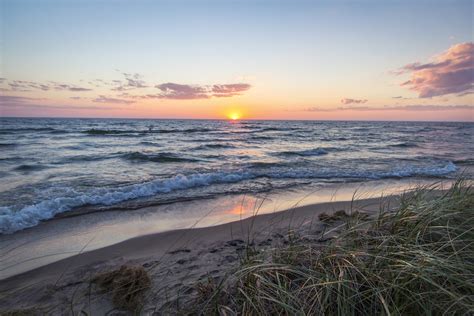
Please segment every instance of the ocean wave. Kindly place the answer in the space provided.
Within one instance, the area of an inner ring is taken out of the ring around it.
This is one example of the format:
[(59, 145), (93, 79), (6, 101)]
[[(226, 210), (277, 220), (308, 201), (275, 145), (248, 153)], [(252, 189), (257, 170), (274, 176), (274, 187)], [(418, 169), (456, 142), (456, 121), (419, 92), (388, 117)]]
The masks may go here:
[(54, 163), (57, 164), (65, 164), (73, 162), (88, 162), (101, 161), (116, 158), (116, 157), (122, 155), (120, 154), (110, 154), (106, 155), (80, 155), (68, 156)]
[(271, 136), (258, 135), (254, 135), (249, 138), (252, 140), (272, 140), (275, 138)]
[(104, 135), (124, 135), (136, 133), (139, 133), (139, 131), (129, 130), (110, 130), (94, 129), (91, 129), (83, 131), (81, 133), (89, 135), (95, 135), (99, 136)]
[(466, 159), (458, 159), (453, 161), (457, 164), (464, 165), (474, 165), (474, 159), (468, 158)]
[(328, 152), (326, 149), (320, 148), (314, 148), (316, 149), (311, 149), (299, 151), (287, 151), (279, 152), (275, 153), (275, 155), (282, 156), (319, 156), (328, 154)]
[(138, 130), (122, 130), (100, 129), (91, 129), (83, 131), (81, 133), (93, 136), (135, 136), (147, 134), (155, 134), (178, 133), (200, 133), (213, 131), (211, 129), (203, 128), (190, 128), (188, 129), (160, 129)]
[(328, 137), (325, 137), (320, 139), (322, 141), (328, 142), (339, 141), (344, 141), (349, 140), (348, 138), (344, 137), (336, 137), (332, 138)]
[(36, 204), (26, 206), (16, 211), (11, 207), (0, 207), (0, 234), (7, 234), (30, 227), (35, 226), (41, 221), (53, 218), (57, 214), (69, 211), (75, 208), (88, 205), (112, 205), (132, 199), (148, 197), (158, 194), (204, 186), (233, 183), (264, 177), (277, 179), (284, 178), (337, 178), (378, 179), (394, 177), (430, 176), (442, 176), (453, 172), (458, 169), (451, 161), (442, 165), (424, 166), (409, 166), (384, 172), (321, 170), (309, 170), (305, 168), (296, 169), (286, 168), (282, 169), (276, 168), (269, 168), (265, 170), (239, 170), (227, 172), (198, 173), (187, 175), (178, 175), (165, 179), (159, 179), (149, 182), (130, 185), (114, 189), (99, 188), (92, 192), (86, 193), (77, 192), (71, 189), (75, 196), (59, 197), (42, 201)]
[(0, 148), (8, 148), (17, 146), (17, 144), (13, 143), (0, 143)]
[(408, 142), (399, 142), (401, 143), (391, 144), (390, 143), (389, 147), (408, 148), (418, 147), (418, 145), (414, 143)]
[(234, 183), (249, 178), (249, 174), (245, 173), (218, 173), (183, 175), (178, 175), (171, 178), (126, 186), (115, 190), (108, 190), (101, 187), (91, 194), (77, 192), (75, 197), (61, 197), (43, 201), (35, 204), (24, 207), (18, 211), (14, 211), (11, 207), (0, 207), (0, 234), (12, 233), (16, 231), (35, 226), (41, 221), (52, 218), (57, 214), (65, 212), (81, 206), (90, 205), (112, 205), (125, 201), (142, 197), (148, 197), (156, 194), (163, 193), (219, 183)]
[(248, 164), (249, 168), (265, 168), (276, 167), (280, 167), (284, 166), (283, 163), (279, 162), (271, 162), (259, 161), (255, 161), (257, 162), (252, 162)]
[(159, 153), (153, 153), (147, 154), (139, 152), (131, 152), (122, 155), (122, 158), (132, 161), (140, 161), (157, 162), (161, 163), (180, 162), (195, 162), (200, 160), (198, 159), (190, 158), (179, 156), (178, 154), (165, 152)]
[(231, 144), (225, 144), (215, 143), (213, 144), (205, 144), (195, 147), (194, 150), (199, 150), (216, 149), (226, 149), (235, 148), (235, 146)]
[(445, 165), (441, 166), (440, 165), (434, 166), (407, 166), (393, 170), (393, 171), (381, 173), (381, 178), (400, 177), (425, 176), (431, 176), (433, 177), (446, 175), (454, 172), (458, 170), (458, 168), (453, 162), (449, 161)]
[(188, 129), (171, 129), (153, 130), (150, 132), (161, 133), (202, 133), (214, 131), (213, 129), (205, 128), (190, 128)]
[(24, 159), (25, 158), (21, 157), (15, 156), (17, 157), (8, 157), (0, 158), (0, 161), (7, 161), (5, 162), (14, 161), (20, 161)]
[(56, 129), (52, 128), (44, 127), (46, 128), (8, 128), (0, 129), (0, 134), (13, 134), (21, 132), (33, 132), (52, 131), (56, 131)]
[(26, 172), (37, 171), (42, 170), (47, 168), (46, 166), (37, 164), (38, 165), (34, 165), (24, 164), (19, 166), (18, 166), (13, 169), (13, 170), (18, 171)]
[(288, 129), (283, 128), (269, 127), (267, 128), (262, 128), (259, 130), (258, 130), (259, 132), (274, 131), (284, 131)]
[(158, 143), (154, 142), (146, 141), (141, 141), (140, 144), (143, 145), (157, 147), (162, 147), (162, 145)]
[(265, 128), (261, 128), (260, 130), (257, 130), (257, 132), (276, 131), (292, 131), (301, 130), (301, 128), (295, 127), (269, 127)]

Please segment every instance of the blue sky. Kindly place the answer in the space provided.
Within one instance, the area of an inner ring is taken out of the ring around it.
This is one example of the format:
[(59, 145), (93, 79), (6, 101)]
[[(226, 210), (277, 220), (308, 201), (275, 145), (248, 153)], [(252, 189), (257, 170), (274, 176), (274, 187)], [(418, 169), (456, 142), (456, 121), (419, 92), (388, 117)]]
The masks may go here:
[[(472, 95), (442, 95), (428, 99), (417, 99), (418, 92), (399, 85), (404, 79), (391, 73), (410, 63), (418, 62), (425, 63), (457, 44), (472, 42), (472, 1), (193, 1), (1, 1), (2, 41), (1, 77), (6, 78), (3, 94), (34, 99), (43, 106), (59, 104), (72, 106), (70, 113), (74, 117), (74, 107), (94, 104), (93, 99), (100, 95), (117, 100), (128, 96), (95, 86), (81, 95), (71, 95), (61, 91), (8, 91), (8, 82), (19, 80), (38, 82), (58, 82), (78, 86), (89, 85), (89, 81), (99, 79), (106, 81), (124, 80), (123, 73), (138, 74), (150, 88), (141, 94), (154, 94), (155, 85), (170, 83), (205, 86), (246, 83), (252, 88), (227, 98), (177, 100), (161, 98), (133, 103), (117, 116), (137, 116), (145, 112), (157, 117), (213, 117), (234, 107), (255, 117), (273, 117), (319, 115), (305, 112), (308, 107), (338, 108), (343, 98), (367, 100), (364, 106), (396, 105), (392, 97), (405, 97), (400, 105), (424, 104), (472, 105)], [(117, 114), (116, 110), (107, 111), (106, 102), (99, 114)], [(176, 115), (169, 109), (169, 105), (176, 108)]]

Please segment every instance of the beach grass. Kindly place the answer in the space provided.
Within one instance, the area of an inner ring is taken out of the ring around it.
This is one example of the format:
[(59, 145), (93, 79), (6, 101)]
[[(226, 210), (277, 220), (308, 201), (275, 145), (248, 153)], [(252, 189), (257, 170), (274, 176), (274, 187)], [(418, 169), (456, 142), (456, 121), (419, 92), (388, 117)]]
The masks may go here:
[(115, 306), (121, 309), (128, 310), (134, 312), (140, 311), (143, 304), (144, 294), (151, 285), (151, 280), (146, 270), (140, 266), (136, 267), (132, 266), (121, 266), (119, 269), (102, 273), (96, 276), (92, 281), (105, 291), (104, 292), (111, 295)]
[(197, 284), (198, 293), (195, 300), (180, 312), (195, 314), (254, 315), (466, 315), (474, 313), (474, 191), (470, 182), (458, 180), (448, 190), (440, 191), (439, 185), (424, 186), (401, 196), (400, 205), (394, 210), (389, 210), (381, 205), (379, 214), (370, 218), (357, 212), (321, 214), (319, 219), (327, 222), (342, 221), (343, 228), (337, 237), (321, 248), (294, 231), (289, 232), (289, 242), (265, 252), (252, 248), (234, 273), (218, 284), (211, 280)]
[[(418, 187), (399, 196), (374, 200), (369, 208), (357, 198), (342, 205), (327, 205), (316, 211), (311, 207), (311, 217), (294, 215), (291, 209), (281, 213), (279, 218), (289, 220), (283, 224), (258, 215), (259, 203), (252, 217), (234, 227), (242, 227), (242, 232), (228, 241), (220, 237), (209, 249), (207, 244), (193, 252), (186, 243), (178, 248), (169, 248), (162, 256), (126, 262), (122, 265), (106, 264), (81, 275), (77, 270), (59, 272), (57, 281), (52, 284), (50, 294), (29, 300), (36, 291), (12, 292), (28, 302), (9, 305), (0, 315), (82, 314), (87, 315), (102, 314), (106, 311), (137, 315), (145, 314), (198, 315), (474, 315), (474, 189), (471, 181), (458, 180), (447, 189), (440, 183)], [(200, 262), (195, 257), (201, 255), (212, 254)], [(210, 266), (194, 273), (203, 262)], [(226, 261), (226, 257), (234, 257), (236, 261)]]

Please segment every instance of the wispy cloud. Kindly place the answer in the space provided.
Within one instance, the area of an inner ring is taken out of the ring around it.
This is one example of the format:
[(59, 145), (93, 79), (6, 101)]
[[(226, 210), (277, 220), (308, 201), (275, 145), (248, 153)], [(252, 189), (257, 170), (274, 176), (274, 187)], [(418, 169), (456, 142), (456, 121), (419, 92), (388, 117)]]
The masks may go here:
[(133, 100), (129, 100), (111, 97), (103, 96), (105, 95), (101, 95), (96, 98), (92, 100), (92, 102), (101, 103), (105, 103), (124, 104), (131, 104), (136, 102)]
[(180, 84), (172, 83), (165, 83), (154, 86), (162, 92), (156, 95), (157, 98), (172, 99), (205, 99), (209, 98), (208, 91), (206, 87), (195, 85)]
[(33, 81), (17, 80), (8, 81), (8, 86), (10, 87), (11, 91), (22, 92), (37, 90), (47, 91), (52, 90), (79, 92), (92, 91), (92, 89), (69, 84), (60, 83), (51, 81), (47, 83), (42, 83)]
[(409, 73), (411, 78), (400, 85), (411, 90), (418, 92), (420, 98), (426, 98), (448, 94), (472, 92), (474, 84), (474, 43), (470, 43), (462, 43), (452, 46), (446, 51), (433, 58), (433, 61), (426, 63), (417, 62), (406, 65), (393, 73), (399, 75)]
[(341, 103), (346, 104), (363, 104), (369, 101), (365, 99), (357, 99), (347, 98), (343, 98), (342, 100), (341, 98)]
[(246, 83), (238, 83), (236, 84), (227, 84), (213, 85), (211, 89), (212, 93), (213, 96), (218, 97), (229, 97), (233, 96), (240, 95), (251, 88), (251, 85)]
[[(143, 75), (136, 73), (132, 73), (120, 72), (124, 79), (120, 80), (106, 80), (102, 79), (84, 80), (80, 80), (80, 82), (88, 82), (86, 87), (52, 81), (44, 83), (20, 80), (8, 81), (4, 78), (0, 78), (1, 85), (3, 80), (9, 88), (4, 87), (0, 87), (1, 91), (6, 91), (25, 92), (37, 90), (48, 91), (52, 90), (76, 92), (81, 92), (94, 91), (89, 87), (100, 88), (105, 88), (113, 93), (122, 92), (116, 96), (99, 95), (95, 98), (91, 98), (93, 102), (126, 104), (135, 103), (130, 99), (169, 99), (184, 100), (207, 99), (214, 97), (231, 97), (241, 95), (252, 87), (249, 83), (244, 83), (201, 85), (181, 84), (169, 82), (155, 85), (154, 87), (149, 85), (143, 80)], [(159, 90), (159, 93), (154, 93), (148, 89), (146, 94), (128, 94), (129, 90), (141, 89), (154, 88)], [(75, 96), (69, 98), (77, 100), (82, 98)]]
[(154, 86), (161, 91), (157, 94), (149, 94), (144, 96), (144, 98), (178, 99), (184, 100), (203, 99), (207, 99), (213, 97), (230, 97), (240, 95), (251, 88), (251, 85), (246, 83), (226, 84), (202, 85), (195, 85), (171, 83), (165, 83)]
[(18, 96), (0, 95), (0, 108), (20, 108), (43, 109), (57, 109), (76, 110), (80, 109), (91, 110), (102, 110), (123, 109), (119, 107), (114, 107), (106, 106), (108, 107), (100, 106), (79, 106), (61, 105), (39, 104), (37, 103), (48, 99), (43, 98), (35, 98)]
[(125, 72), (121, 74), (124, 76), (124, 81), (120, 80), (114, 80), (110, 83), (115, 86), (110, 90), (117, 91), (125, 91), (140, 88), (145, 88), (149, 87), (143, 79), (143, 76), (137, 73), (125, 73)]
[(54, 86), (55, 91), (56, 90), (65, 90), (73, 92), (80, 92), (91, 91), (93, 90), (89, 88), (79, 87), (75, 86), (66, 84), (58, 84)]
[(11, 91), (24, 92), (28, 91), (32, 91), (33, 89), (44, 90), (44, 91), (49, 90), (49, 86), (45, 85), (42, 85), (35, 82), (30, 81), (14, 80), (16, 81), (8, 82), (8, 86), (10, 87)]
[(52, 105), (30, 104), (26, 104), (8, 105), (0, 104), (0, 107), (8, 108), (9, 107), (13, 107), (17, 108), (19, 107), (23, 108), (40, 109), (53, 109), (74, 110), (119, 110), (124, 108), (117, 107), (113, 107), (93, 106), (80, 106), (58, 105)]
[(41, 101), (47, 99), (41, 98), (35, 98), (18, 96), (2, 95), (0, 95), (0, 105), (7, 106), (18, 105), (27, 104), (33, 102)]
[(463, 110), (474, 110), (474, 105), (402, 105), (398, 106), (394, 105), (386, 105), (378, 107), (360, 106), (355, 106), (343, 107), (331, 108), (311, 107), (303, 109), (303, 111), (312, 112), (325, 112), (348, 111), (440, 111)]

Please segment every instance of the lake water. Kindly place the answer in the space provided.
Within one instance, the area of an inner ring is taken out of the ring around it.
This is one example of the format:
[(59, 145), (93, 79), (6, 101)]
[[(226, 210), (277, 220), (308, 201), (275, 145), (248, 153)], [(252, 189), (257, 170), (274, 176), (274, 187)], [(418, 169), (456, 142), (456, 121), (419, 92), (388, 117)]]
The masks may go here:
[(336, 183), (363, 182), (392, 178), (451, 179), (463, 173), (470, 175), (474, 162), (474, 123), (394, 122), (280, 121), (171, 120), (65, 119), (40, 119), (0, 118), (0, 233), (7, 234), (36, 225), (59, 214), (85, 209), (89, 212), (98, 212), (114, 209), (130, 210), (155, 205), (235, 194), (266, 192), (290, 188), (304, 188), (315, 189)]

